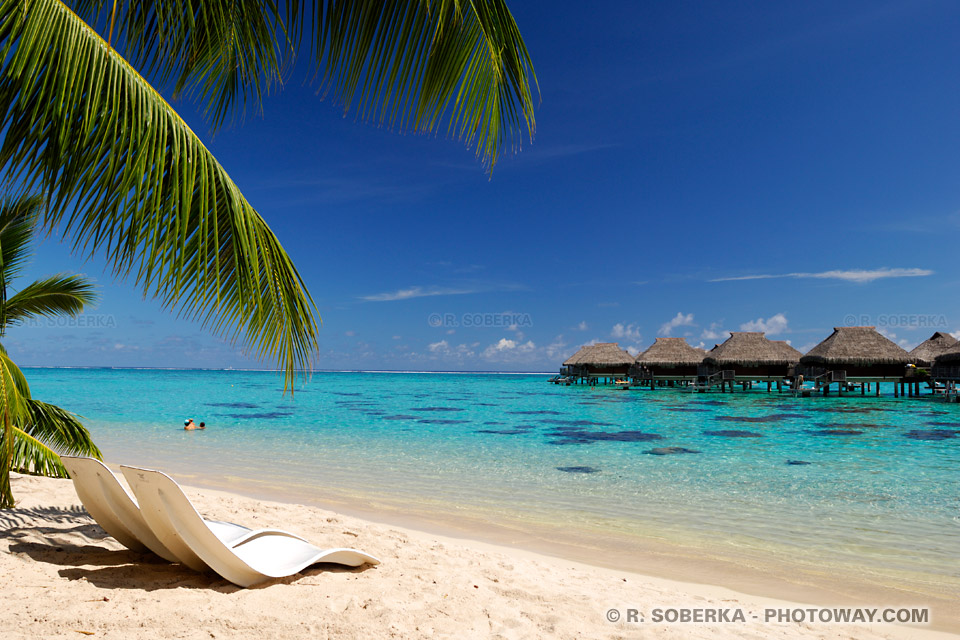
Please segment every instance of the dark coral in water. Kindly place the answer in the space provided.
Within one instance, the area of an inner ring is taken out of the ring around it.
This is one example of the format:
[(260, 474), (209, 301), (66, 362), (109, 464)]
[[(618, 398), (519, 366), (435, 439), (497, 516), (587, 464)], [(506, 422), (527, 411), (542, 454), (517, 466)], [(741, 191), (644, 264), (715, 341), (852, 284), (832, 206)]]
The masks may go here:
[(733, 438), (756, 438), (763, 437), (763, 435), (758, 433), (748, 431), (736, 430), (712, 430), (708, 431), (703, 431), (704, 435)]
[(699, 454), (701, 451), (675, 446), (669, 447), (661, 447), (642, 452), (645, 454), (662, 456), (662, 455), (685, 454)]

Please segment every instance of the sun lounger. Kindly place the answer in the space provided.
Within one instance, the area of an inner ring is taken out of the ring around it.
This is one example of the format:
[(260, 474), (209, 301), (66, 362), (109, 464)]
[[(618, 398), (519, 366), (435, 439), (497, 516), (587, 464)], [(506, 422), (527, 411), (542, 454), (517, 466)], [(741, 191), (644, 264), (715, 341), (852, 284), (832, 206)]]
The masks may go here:
[(139, 502), (144, 519), (159, 540), (185, 564), (194, 568), (198, 563), (208, 566), (229, 581), (242, 587), (249, 587), (270, 579), (293, 575), (316, 563), (332, 563), (355, 567), (365, 564), (380, 564), (377, 558), (357, 550), (341, 548), (321, 549), (292, 534), (277, 530), (264, 530), (233, 546), (226, 544), (211, 531), (177, 483), (164, 473), (158, 471), (122, 466), (121, 469)]
[[(75, 489), (83, 505), (94, 519), (107, 533), (129, 549), (140, 552), (148, 550), (171, 562), (180, 562), (179, 558), (159, 540), (145, 521), (137, 502), (108, 467), (97, 459), (85, 457), (61, 456), (62, 461), (73, 481)], [(207, 527), (225, 544), (234, 545), (261, 533), (233, 523), (205, 520)], [(198, 570), (206, 570), (205, 566), (197, 565)]]
[(176, 562), (175, 556), (159, 542), (142, 518), (137, 503), (113, 473), (99, 460), (83, 457), (61, 456), (62, 461), (72, 480), (77, 494), (86, 510), (107, 533), (126, 547), (134, 551), (141, 552), (148, 550), (169, 561)]

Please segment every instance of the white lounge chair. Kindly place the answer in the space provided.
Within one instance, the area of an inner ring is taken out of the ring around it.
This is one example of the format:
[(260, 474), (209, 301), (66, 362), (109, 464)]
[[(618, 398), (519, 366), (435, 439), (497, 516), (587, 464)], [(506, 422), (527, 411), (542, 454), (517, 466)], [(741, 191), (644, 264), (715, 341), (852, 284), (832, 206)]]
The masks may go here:
[(292, 534), (277, 530), (265, 530), (233, 546), (225, 544), (211, 531), (177, 483), (163, 472), (125, 466), (120, 468), (139, 501), (143, 517), (158, 539), (184, 563), (194, 568), (198, 565), (207, 565), (224, 578), (241, 587), (249, 587), (268, 580), (293, 575), (316, 563), (332, 563), (355, 567), (365, 564), (380, 564), (378, 559), (361, 551), (345, 548), (321, 549)]
[[(171, 562), (180, 562), (179, 558), (158, 539), (144, 519), (136, 500), (120, 482), (116, 475), (101, 461), (87, 457), (60, 456), (73, 482), (76, 492), (87, 511), (107, 533), (129, 549), (139, 552), (149, 550)], [(228, 522), (205, 520), (205, 524), (220, 540), (229, 545), (238, 544), (248, 538), (262, 533)], [(191, 568), (206, 570), (206, 566), (199, 565)]]

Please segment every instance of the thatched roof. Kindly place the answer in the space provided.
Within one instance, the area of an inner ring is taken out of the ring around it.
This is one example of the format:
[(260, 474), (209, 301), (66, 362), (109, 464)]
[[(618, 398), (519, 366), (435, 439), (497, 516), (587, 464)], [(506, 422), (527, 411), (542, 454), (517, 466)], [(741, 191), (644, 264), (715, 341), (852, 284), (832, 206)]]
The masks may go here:
[(878, 333), (873, 325), (859, 327), (836, 327), (831, 335), (808, 352), (800, 361), (805, 364), (840, 365), (908, 364), (913, 360), (906, 351), (887, 338)]
[(953, 347), (958, 344), (958, 340), (948, 333), (935, 332), (931, 337), (913, 349), (909, 353), (914, 363), (923, 366), (932, 366), (936, 358)]
[(633, 365), (635, 359), (626, 351), (620, 348), (617, 343), (598, 343), (593, 345), (584, 345), (572, 356), (563, 362), (563, 366), (584, 366), (588, 365), (603, 366)]
[(744, 366), (744, 367), (789, 365), (796, 364), (799, 360), (801, 354), (782, 342), (778, 343), (767, 339), (763, 332), (732, 332), (730, 338), (706, 354), (705, 363), (717, 366)]
[(936, 364), (944, 363), (946, 362), (953, 363), (960, 360), (960, 342), (957, 342), (951, 347), (945, 350), (936, 357), (935, 360)]
[(636, 363), (643, 365), (651, 365), (668, 367), (699, 365), (702, 361), (706, 353), (689, 345), (684, 338), (656, 338), (655, 343), (636, 357)]

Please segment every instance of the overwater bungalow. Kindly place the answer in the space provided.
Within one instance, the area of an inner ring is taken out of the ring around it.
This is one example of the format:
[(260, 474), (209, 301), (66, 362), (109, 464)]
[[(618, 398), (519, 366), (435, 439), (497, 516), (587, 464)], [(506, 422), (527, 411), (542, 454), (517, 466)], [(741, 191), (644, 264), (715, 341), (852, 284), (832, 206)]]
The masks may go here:
[(768, 390), (775, 381), (779, 391), (782, 387), (782, 382), (793, 375), (793, 370), (800, 360), (802, 354), (784, 341), (772, 341), (766, 338), (764, 332), (733, 332), (727, 340), (707, 353), (699, 370), (701, 386), (708, 388), (719, 385), (722, 391), (729, 382), (731, 391), (735, 382), (745, 387), (755, 381), (768, 382)]
[(934, 333), (931, 337), (914, 348), (909, 354), (917, 366), (928, 368), (932, 367), (937, 357), (958, 344), (958, 340), (948, 333), (938, 332)]
[(635, 365), (631, 371), (631, 377), (644, 383), (649, 382), (652, 388), (657, 382), (671, 385), (677, 382), (691, 382), (697, 380), (698, 368), (706, 354), (703, 350), (693, 347), (687, 343), (684, 338), (671, 338), (656, 338), (655, 342), (648, 349), (637, 356)]
[(887, 382), (902, 383), (908, 366), (913, 360), (909, 353), (881, 334), (872, 326), (837, 327), (832, 334), (801, 358), (798, 373), (815, 382), (818, 388), (827, 392), (831, 383), (836, 382), (842, 391), (850, 382), (863, 384)]
[(595, 384), (600, 381), (612, 382), (617, 379), (625, 379), (634, 363), (634, 357), (619, 347), (618, 343), (598, 343), (591, 345), (584, 345), (572, 356), (565, 361), (561, 370), (560, 375), (591, 384)]
[(960, 342), (956, 342), (953, 346), (936, 356), (931, 372), (932, 377), (936, 380), (945, 382), (950, 390), (955, 392), (957, 388), (957, 383), (960, 382)]

